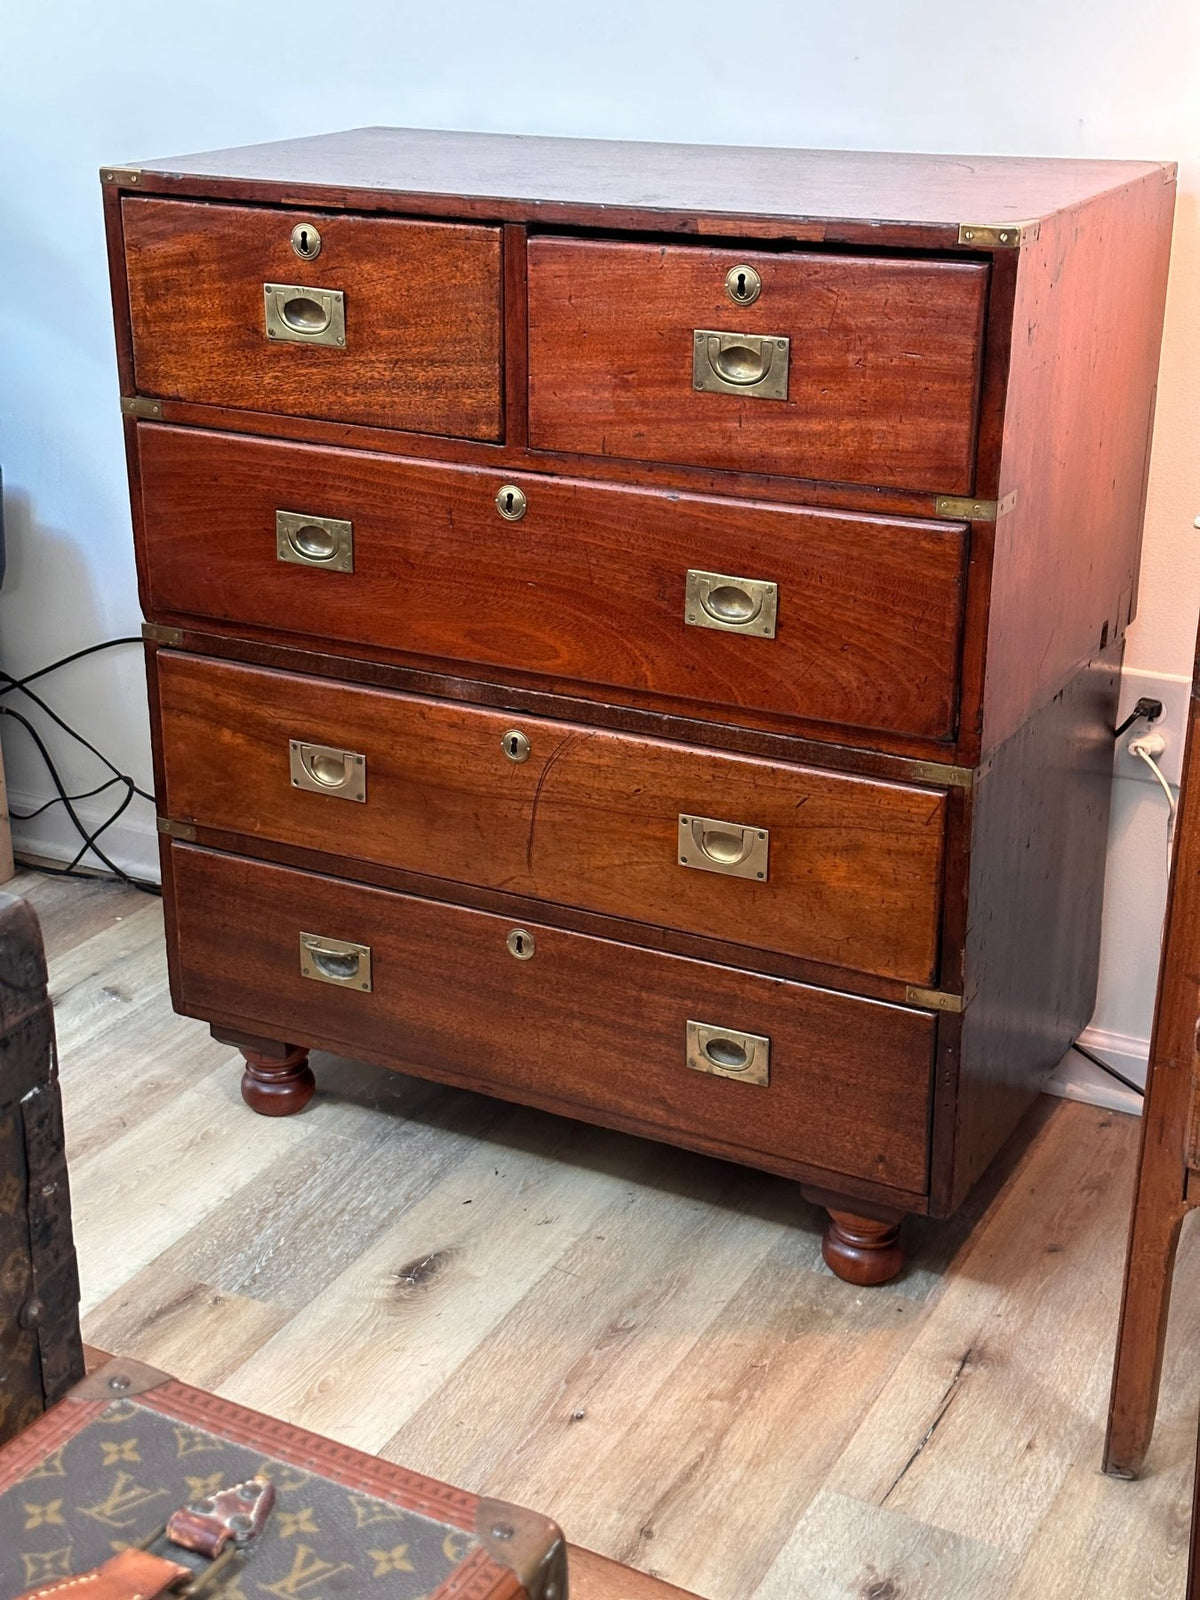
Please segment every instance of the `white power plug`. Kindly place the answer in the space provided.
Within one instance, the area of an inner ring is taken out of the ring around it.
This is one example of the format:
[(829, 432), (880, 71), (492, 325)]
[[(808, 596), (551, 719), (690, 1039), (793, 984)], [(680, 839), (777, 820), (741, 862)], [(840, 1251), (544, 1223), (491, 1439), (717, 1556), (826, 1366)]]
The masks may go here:
[(1135, 734), (1128, 740), (1126, 748), (1131, 756), (1142, 759), (1162, 789), (1168, 804), (1166, 848), (1168, 873), (1170, 871), (1177, 802), (1171, 787), (1158, 764), (1158, 759), (1166, 751), (1166, 741), (1160, 733), (1149, 729), (1139, 734)]
[(1127, 747), (1130, 754), (1144, 759), (1149, 758), (1156, 759), (1164, 754), (1166, 749), (1166, 741), (1161, 734), (1151, 729), (1134, 735), (1129, 739)]

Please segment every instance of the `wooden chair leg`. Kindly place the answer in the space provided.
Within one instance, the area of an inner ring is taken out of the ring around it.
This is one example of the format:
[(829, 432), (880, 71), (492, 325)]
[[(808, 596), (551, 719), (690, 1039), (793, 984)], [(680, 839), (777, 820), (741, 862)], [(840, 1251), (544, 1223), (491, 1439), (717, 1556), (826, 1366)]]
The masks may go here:
[(1173, 1270), (1183, 1217), (1188, 1208), (1178, 1203), (1172, 1208), (1140, 1203), (1135, 1210), (1130, 1237), (1102, 1470), (1113, 1476), (1135, 1478), (1140, 1472), (1151, 1441), (1157, 1406)]

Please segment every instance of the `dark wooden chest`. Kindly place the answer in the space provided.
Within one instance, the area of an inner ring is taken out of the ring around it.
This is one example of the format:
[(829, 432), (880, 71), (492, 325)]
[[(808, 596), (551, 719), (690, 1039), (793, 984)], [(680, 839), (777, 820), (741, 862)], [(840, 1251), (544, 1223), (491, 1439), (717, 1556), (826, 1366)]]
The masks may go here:
[(79, 1287), (73, 1243), (53, 1021), (41, 935), (36, 916), (23, 900), (0, 894), (0, 1443), (10, 1438), (61, 1397), (84, 1373), (78, 1315)]
[(318, 1045), (791, 1175), (832, 1211), (825, 1256), (843, 1277), (879, 1283), (900, 1269), (900, 1217), (954, 1212), (1093, 1009), (1117, 677), (1134, 605), (1175, 174), (1157, 163), (971, 159), (613, 144), (374, 129), (103, 172), (142, 601), (146, 612), (172, 980), (176, 1004), (244, 1049), (246, 1099), (264, 1113), (298, 1110), (314, 1089), (305, 1053)]

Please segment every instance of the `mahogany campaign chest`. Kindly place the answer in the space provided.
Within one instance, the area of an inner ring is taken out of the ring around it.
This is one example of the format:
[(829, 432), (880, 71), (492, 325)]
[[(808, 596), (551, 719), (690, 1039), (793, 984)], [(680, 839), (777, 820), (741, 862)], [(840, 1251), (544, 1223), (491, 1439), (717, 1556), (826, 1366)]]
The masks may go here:
[(954, 1212), (1089, 1014), (1094, 1000), (1117, 676), (1135, 594), (1174, 190), (1171, 165), (702, 148), (372, 129), (102, 172), (153, 720), (174, 1003), (243, 1049), (247, 1102), (268, 1114), (299, 1110), (314, 1090), (306, 1052), (314, 1045), (742, 1161), (796, 1178), (831, 1211), (825, 1257), (842, 1277), (880, 1283), (900, 1270), (900, 1217)]

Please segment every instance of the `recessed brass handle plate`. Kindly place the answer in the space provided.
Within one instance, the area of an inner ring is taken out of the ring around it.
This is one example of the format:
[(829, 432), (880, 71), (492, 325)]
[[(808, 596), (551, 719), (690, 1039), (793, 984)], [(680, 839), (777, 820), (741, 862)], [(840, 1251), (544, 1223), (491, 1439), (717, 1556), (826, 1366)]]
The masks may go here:
[(344, 346), (346, 341), (344, 291), (306, 286), (264, 283), (265, 336), (276, 341), (329, 346)]
[(768, 1037), (690, 1020), (686, 1024), (686, 1065), (693, 1070), (762, 1087), (769, 1086), (770, 1041)]
[(346, 520), (313, 516), (299, 512), (276, 510), (277, 559), (284, 562), (342, 572), (354, 572), (353, 524)]
[(308, 932), (301, 932), (299, 937), (300, 970), (303, 977), (316, 981), (367, 992), (372, 990), (371, 961), (371, 949), (366, 945), (339, 940)]
[(770, 581), (689, 569), (686, 576), (685, 607), (685, 623), (691, 626), (770, 638), (775, 638), (778, 600), (778, 587)]
[(292, 787), (360, 803), (366, 801), (366, 759), (364, 755), (346, 750), (291, 739), (288, 744)]
[(741, 394), (751, 398), (785, 401), (787, 397), (790, 339), (785, 336), (697, 329), (693, 338), (693, 387), (696, 391)]
[(678, 820), (678, 862), (681, 866), (743, 878), (765, 880), (768, 874), (769, 830), (717, 819), (680, 814)]

